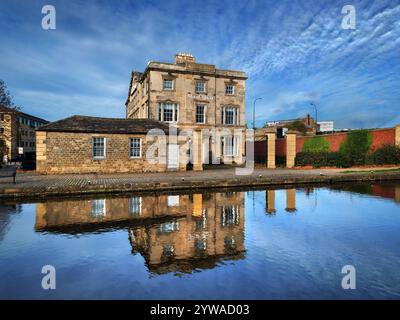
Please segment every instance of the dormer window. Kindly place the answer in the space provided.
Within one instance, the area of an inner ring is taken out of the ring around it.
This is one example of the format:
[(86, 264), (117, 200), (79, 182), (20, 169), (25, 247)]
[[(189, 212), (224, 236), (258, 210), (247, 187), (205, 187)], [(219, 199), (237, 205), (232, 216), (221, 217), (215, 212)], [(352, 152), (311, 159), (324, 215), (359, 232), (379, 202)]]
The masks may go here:
[(225, 89), (225, 93), (228, 95), (233, 95), (235, 92), (235, 86), (232, 84), (227, 84)]
[(174, 83), (172, 79), (164, 79), (163, 82), (163, 90), (173, 90), (174, 88)]
[(196, 94), (197, 93), (205, 93), (206, 91), (206, 85), (204, 81), (197, 81), (195, 87)]

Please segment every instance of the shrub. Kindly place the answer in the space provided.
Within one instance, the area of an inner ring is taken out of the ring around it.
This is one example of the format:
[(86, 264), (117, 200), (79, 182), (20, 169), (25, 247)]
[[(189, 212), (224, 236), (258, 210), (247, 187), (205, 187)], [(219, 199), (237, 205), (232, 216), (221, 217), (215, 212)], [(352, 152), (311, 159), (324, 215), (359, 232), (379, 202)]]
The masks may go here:
[(297, 154), (295, 161), (296, 166), (306, 166), (310, 165), (316, 168), (325, 166), (344, 167), (349, 167), (349, 161), (346, 156), (339, 152), (301, 152)]
[(324, 137), (318, 136), (316, 136), (312, 138), (305, 141), (304, 146), (303, 144), (302, 152), (329, 152), (329, 143)]
[(364, 165), (366, 162), (367, 155), (370, 149), (372, 142), (372, 135), (370, 131), (366, 130), (358, 130), (354, 131), (350, 131), (347, 136), (346, 140), (342, 143), (340, 147), (340, 151), (345, 157), (349, 159), (350, 165)]
[(327, 166), (333, 166), (342, 168), (346, 168), (350, 167), (350, 162), (347, 156), (339, 152), (330, 152), (328, 155)]
[(382, 165), (385, 164), (400, 164), (400, 148), (396, 146), (390, 145), (383, 145), (376, 150), (368, 156), (367, 161), (370, 164)]

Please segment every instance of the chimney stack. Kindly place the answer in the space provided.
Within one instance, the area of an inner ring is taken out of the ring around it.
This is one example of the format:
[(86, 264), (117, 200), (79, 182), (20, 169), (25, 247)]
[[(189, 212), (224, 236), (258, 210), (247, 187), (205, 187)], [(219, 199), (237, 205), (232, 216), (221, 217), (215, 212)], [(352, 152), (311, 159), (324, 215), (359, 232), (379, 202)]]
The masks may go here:
[(190, 63), (195, 63), (195, 59), (192, 54), (184, 52), (185, 53), (180, 53), (175, 55), (175, 64), (185, 64), (189, 62)]

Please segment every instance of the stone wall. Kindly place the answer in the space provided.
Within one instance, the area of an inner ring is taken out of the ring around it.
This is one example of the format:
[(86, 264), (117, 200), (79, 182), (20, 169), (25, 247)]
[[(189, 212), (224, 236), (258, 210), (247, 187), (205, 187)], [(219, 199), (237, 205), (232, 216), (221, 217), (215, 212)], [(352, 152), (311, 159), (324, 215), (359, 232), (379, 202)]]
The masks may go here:
[(0, 120), (0, 125), (2, 129), (2, 133), (0, 133), (0, 138), (4, 141), (5, 147), (2, 151), (6, 153), (9, 158), (11, 157), (11, 143), (12, 139), (11, 128), (11, 115), (9, 114), (2, 114), (2, 118)]
[[(150, 164), (146, 159), (146, 153), (148, 146), (145, 135), (123, 134), (109, 134), (50, 132), (37, 131), (37, 173), (108, 173), (141, 172), (161, 172), (166, 171), (166, 164)], [(105, 159), (94, 159), (92, 155), (92, 137), (102, 137), (106, 138)], [(138, 159), (132, 159), (129, 155), (129, 139), (135, 137), (142, 138), (142, 157)], [(165, 147), (159, 150), (161, 156), (165, 151)]]
[(18, 156), (18, 120), (17, 116), (13, 113), (3, 113), (2, 121), (0, 118), (0, 125), (3, 129), (3, 134), (2, 132), (1, 137), (5, 142), (7, 151), (7, 155), (9, 160), (14, 159)]

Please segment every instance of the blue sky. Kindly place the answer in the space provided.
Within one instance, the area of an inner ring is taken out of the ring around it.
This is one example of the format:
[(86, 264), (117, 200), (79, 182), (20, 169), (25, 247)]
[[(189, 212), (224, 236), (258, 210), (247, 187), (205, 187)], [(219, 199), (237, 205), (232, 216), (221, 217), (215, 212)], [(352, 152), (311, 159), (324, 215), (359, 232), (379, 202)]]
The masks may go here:
[[(251, 126), (253, 99), (258, 97), (256, 117), (258, 126), (269, 120), (292, 118), (314, 112), (308, 101), (314, 101), (319, 107), (319, 120), (334, 120), (338, 128), (384, 127), (400, 123), (400, 0), (358, 1), (260, 1), (138, 1), (53, 1), (1, 0), (0, 5), (0, 78), (6, 81), (15, 101), (24, 111), (53, 121), (74, 114), (81, 114), (111, 117), (125, 117), (124, 106), (132, 70), (143, 70), (149, 60), (172, 62), (174, 54), (181, 51), (191, 52), (199, 62), (216, 64), (220, 68), (244, 70), (248, 73), (246, 104), (246, 119)], [(42, 8), (47, 3), (56, 7), (57, 29), (46, 31), (41, 28)], [(357, 22), (355, 31), (341, 29), (342, 7), (347, 4), (355, 5)]]

